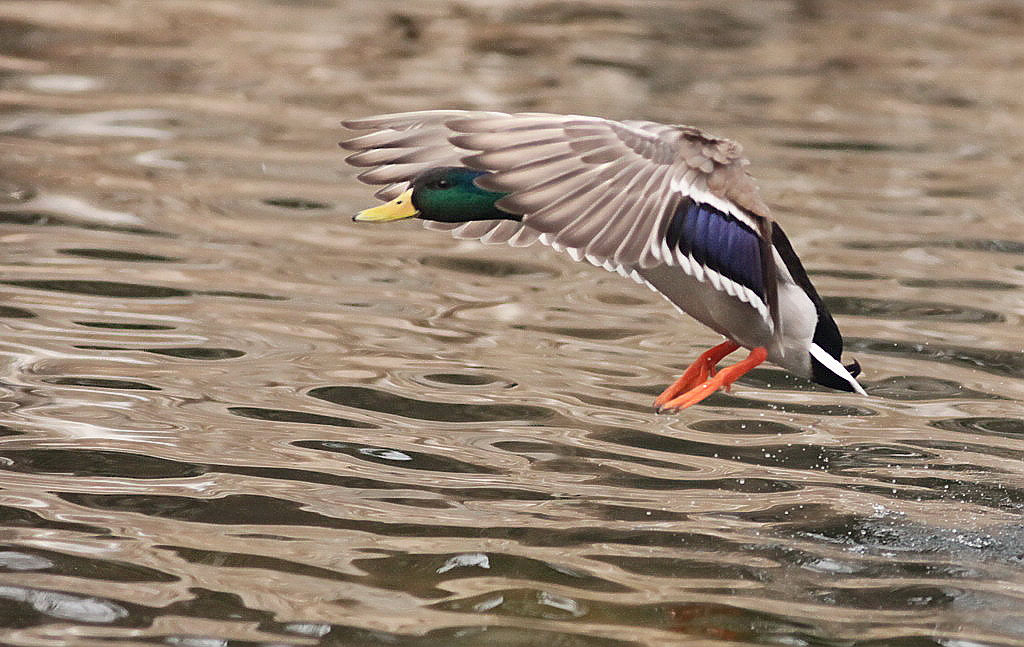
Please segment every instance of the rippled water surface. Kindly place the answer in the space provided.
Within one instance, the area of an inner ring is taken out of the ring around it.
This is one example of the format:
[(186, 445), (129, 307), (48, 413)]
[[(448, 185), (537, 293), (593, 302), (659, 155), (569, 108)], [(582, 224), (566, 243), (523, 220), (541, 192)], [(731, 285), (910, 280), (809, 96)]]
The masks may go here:
[[(9, 0), (0, 4), (0, 328), (0, 638), (10, 645), (527, 645), (594, 646), (723, 644), (965, 646), (1024, 644), (1024, 354), (1020, 324), (1024, 315), (1024, 6), (1014, 0), (535, 2)], [(349, 215), (374, 201), (336, 148), (342, 118), (435, 106), (588, 113), (691, 123), (743, 142), (765, 194), (844, 330), (850, 354), (861, 362), (869, 398), (817, 388), (769, 366), (678, 416), (654, 416), (649, 403), (715, 336), (643, 288), (545, 249), (516, 250), (456, 241), (411, 222), (359, 227)]]

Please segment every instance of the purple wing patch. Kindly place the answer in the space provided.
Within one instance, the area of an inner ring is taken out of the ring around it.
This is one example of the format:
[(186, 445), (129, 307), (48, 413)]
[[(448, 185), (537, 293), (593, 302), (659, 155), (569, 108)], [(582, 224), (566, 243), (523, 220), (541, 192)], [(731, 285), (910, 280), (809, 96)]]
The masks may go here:
[(666, 242), (670, 249), (677, 249), (685, 256), (690, 256), (700, 264), (749, 289), (764, 302), (766, 292), (762, 267), (761, 242), (757, 234), (746, 224), (708, 204), (686, 198), (680, 204), (669, 223), (666, 233)]

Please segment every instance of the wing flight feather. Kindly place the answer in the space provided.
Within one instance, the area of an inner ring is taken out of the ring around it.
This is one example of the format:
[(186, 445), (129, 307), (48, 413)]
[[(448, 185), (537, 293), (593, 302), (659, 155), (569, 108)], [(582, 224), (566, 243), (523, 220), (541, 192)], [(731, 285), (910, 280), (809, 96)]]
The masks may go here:
[[(432, 167), (463, 165), (490, 172), (476, 181), (484, 189), (506, 193), (497, 206), (522, 216), (522, 221), (479, 221), (462, 224), (426, 222), (429, 228), (451, 231), (456, 237), (523, 246), (538, 241), (626, 275), (636, 269), (662, 264), (673, 265), (693, 277), (746, 303), (759, 294), (708, 267), (709, 260), (671, 247), (665, 241), (668, 226), (686, 200), (705, 203), (758, 234), (762, 241), (771, 229), (771, 217), (746, 169), (738, 144), (706, 135), (694, 128), (637, 120), (620, 122), (594, 117), (532, 113), (510, 114), (480, 111), (437, 110), (376, 116), (342, 122), (348, 129), (363, 131), (340, 145), (352, 153), (346, 161), (366, 169), (357, 177), (364, 182), (383, 186), (376, 195), (388, 200), (400, 194), (416, 176)], [(732, 250), (735, 232), (713, 220), (701, 220), (694, 236), (725, 236), (714, 249)], [(760, 264), (761, 276), (775, 278), (770, 236), (751, 262)], [(766, 298), (765, 308), (775, 319), (774, 285), (759, 290)], [(711, 248), (703, 242), (698, 252)]]

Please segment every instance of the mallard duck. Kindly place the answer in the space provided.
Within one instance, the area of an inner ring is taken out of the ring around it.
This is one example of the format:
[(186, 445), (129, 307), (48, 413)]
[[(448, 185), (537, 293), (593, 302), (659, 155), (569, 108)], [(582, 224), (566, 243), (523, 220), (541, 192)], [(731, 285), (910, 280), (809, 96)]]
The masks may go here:
[[(694, 405), (767, 360), (800, 377), (834, 389), (865, 394), (857, 379), (859, 364), (842, 365), (843, 337), (780, 226), (773, 220), (749, 174), (739, 145), (688, 126), (571, 115), (438, 110), (375, 116), (341, 122), (347, 128), (361, 133), (339, 144), (353, 153), (345, 159), (353, 166), (370, 168), (357, 176), (362, 182), (383, 186), (375, 195), (387, 203), (357, 213), (356, 222), (382, 222), (417, 217), (430, 229), (448, 230), (458, 238), (522, 246), (538, 242), (645, 284), (679, 308), (726, 339), (704, 353), (653, 402), (657, 411), (676, 411)], [(742, 346), (750, 351), (746, 359), (717, 371), (718, 362)]]

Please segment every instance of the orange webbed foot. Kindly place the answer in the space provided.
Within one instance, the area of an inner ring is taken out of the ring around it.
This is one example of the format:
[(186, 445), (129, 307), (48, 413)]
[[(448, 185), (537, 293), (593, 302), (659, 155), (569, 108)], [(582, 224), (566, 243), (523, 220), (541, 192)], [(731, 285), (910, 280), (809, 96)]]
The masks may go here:
[(714, 375), (717, 363), (740, 347), (732, 341), (725, 341), (702, 353), (674, 383), (668, 387), (654, 400), (654, 407), (660, 412), (664, 405), (681, 394), (689, 391), (703, 383), (710, 377)]
[[(675, 412), (689, 407), (702, 401), (720, 388), (729, 388), (735, 381), (765, 360), (767, 355), (766, 348), (758, 347), (751, 350), (747, 358), (733, 365), (720, 370), (717, 374), (707, 377), (701, 382), (680, 393), (676, 391), (677, 395), (663, 402), (659, 402), (665, 394), (674, 389), (704, 357), (704, 354), (683, 376), (655, 401), (655, 405), (659, 413), (664, 412)], [(713, 350), (725, 345), (722, 344), (710, 350)]]

